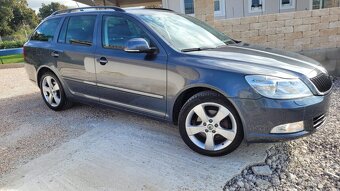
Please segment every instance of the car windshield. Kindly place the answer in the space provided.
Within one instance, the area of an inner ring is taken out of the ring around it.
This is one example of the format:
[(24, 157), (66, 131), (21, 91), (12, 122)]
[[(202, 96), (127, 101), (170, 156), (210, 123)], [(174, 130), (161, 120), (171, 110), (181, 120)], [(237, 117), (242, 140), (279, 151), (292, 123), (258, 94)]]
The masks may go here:
[(165, 12), (160, 13), (158, 12), (149, 12), (147, 13), (141, 13), (137, 14), (145, 23), (153, 29), (160, 35), (170, 44), (176, 49), (184, 52), (205, 50), (206, 49), (211, 49), (236, 43), (227, 36), (199, 20), (190, 16), (173, 13)]

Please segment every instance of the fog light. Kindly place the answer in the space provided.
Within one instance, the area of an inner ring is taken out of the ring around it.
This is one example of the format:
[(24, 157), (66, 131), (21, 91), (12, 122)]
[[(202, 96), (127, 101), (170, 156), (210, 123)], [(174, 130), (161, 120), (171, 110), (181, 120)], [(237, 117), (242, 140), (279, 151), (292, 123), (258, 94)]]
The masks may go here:
[(298, 122), (292, 123), (291, 123), (277, 126), (272, 129), (270, 133), (278, 134), (289, 133), (294, 133), (299, 132), (304, 130), (304, 125), (303, 121)]

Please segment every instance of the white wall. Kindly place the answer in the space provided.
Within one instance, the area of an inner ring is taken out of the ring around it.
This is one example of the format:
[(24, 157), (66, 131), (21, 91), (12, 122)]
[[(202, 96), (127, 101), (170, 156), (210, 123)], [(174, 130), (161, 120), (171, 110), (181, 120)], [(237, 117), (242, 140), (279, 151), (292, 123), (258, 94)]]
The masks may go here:
[(182, 4), (183, 3), (182, 0), (162, 0), (163, 6), (165, 8), (167, 8), (173, 10), (177, 12), (181, 12), (181, 13), (183, 12), (182, 7), (181, 3)]
[[(296, 0), (295, 4), (295, 8), (289, 9), (280, 9), (280, 1), (278, 0), (264, 0), (264, 6), (265, 8), (263, 12), (253, 13), (249, 13), (249, 9), (248, 6), (249, 0), (225, 0), (225, 16), (220, 17), (216, 17), (216, 19), (237, 18), (247, 16), (253, 16), (260, 15), (277, 13), (284, 12), (291, 12), (295, 11), (308, 10), (311, 8), (311, 4), (312, 0)], [(177, 12), (179, 12), (183, 13), (183, 0), (162, 0), (163, 6), (165, 8), (171, 9)]]
[(232, 18), (243, 17), (244, 15), (244, 10), (243, 1), (241, 0), (226, 0), (225, 7), (226, 5), (226, 18)]
[(297, 10), (310, 10), (312, 7), (312, 0), (297, 0)]

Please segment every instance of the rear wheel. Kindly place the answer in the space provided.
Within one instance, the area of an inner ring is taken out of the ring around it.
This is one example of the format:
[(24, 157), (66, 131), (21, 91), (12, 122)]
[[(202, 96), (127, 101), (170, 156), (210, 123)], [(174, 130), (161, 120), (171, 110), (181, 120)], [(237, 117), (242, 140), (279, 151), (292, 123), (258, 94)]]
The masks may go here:
[(40, 86), (41, 94), (47, 106), (53, 110), (57, 111), (61, 110), (66, 109), (72, 106), (72, 103), (68, 100), (67, 99), (63, 88), (61, 83), (54, 73), (50, 73), (52, 72), (48, 72), (43, 75), (42, 76), (40, 80)]
[(211, 91), (205, 91), (197, 94), (190, 98), (184, 105), (180, 113), (179, 122), (179, 128), (181, 136), (185, 143), (193, 150), (201, 154), (211, 156), (219, 156), (227, 154), (235, 150), (240, 144), (243, 138), (243, 128), (239, 117), (236, 111), (228, 101), (221, 95)]

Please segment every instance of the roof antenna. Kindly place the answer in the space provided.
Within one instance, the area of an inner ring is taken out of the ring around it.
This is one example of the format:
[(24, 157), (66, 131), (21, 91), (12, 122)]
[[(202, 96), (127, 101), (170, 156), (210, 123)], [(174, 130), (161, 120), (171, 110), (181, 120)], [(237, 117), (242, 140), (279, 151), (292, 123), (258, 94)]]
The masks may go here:
[(75, 1), (76, 4), (78, 8), (80, 7), (78, 3), (78, 2)]

